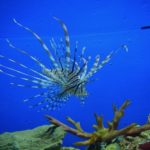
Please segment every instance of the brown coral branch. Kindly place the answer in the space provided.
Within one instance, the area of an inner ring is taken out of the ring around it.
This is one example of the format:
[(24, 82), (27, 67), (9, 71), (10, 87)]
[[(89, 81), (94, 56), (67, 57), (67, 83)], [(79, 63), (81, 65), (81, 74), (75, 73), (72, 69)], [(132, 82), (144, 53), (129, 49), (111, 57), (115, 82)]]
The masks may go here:
[(99, 128), (103, 128), (104, 127), (103, 124), (103, 117), (101, 116), (99, 117), (95, 112), (95, 117), (97, 125), (93, 125), (93, 127), (97, 130)]
[(148, 118), (148, 123), (142, 126), (137, 127), (137, 124), (134, 123), (126, 127), (119, 130), (117, 130), (118, 125), (120, 120), (124, 115), (124, 111), (126, 107), (130, 104), (130, 100), (126, 100), (121, 106), (118, 110), (115, 105), (113, 105), (114, 115), (112, 122), (107, 122), (108, 126), (106, 129), (103, 124), (103, 119), (100, 115), (100, 118), (96, 113), (95, 116), (97, 125), (93, 125), (93, 126), (96, 131), (95, 131), (92, 133), (88, 133), (84, 131), (81, 127), (80, 123), (75, 121), (72, 119), (68, 117), (67, 119), (74, 127), (75, 128), (70, 127), (67, 125), (52, 117), (47, 115), (48, 116), (46, 116), (51, 123), (57, 126), (62, 126), (65, 131), (70, 132), (70, 133), (85, 139), (87, 140), (79, 142), (75, 143), (75, 144), (79, 146), (84, 145), (89, 145), (93, 144), (97, 142), (105, 142), (110, 141), (119, 136), (135, 136), (146, 130), (150, 130), (150, 115)]
[[(69, 127), (69, 126), (65, 124), (53, 117), (48, 115), (46, 115), (46, 117), (48, 120), (48, 121), (57, 126), (61, 126), (64, 130), (65, 131), (80, 137), (85, 138), (90, 138), (91, 136), (92, 135), (86, 132), (80, 131), (79, 129), (75, 129), (71, 127)], [(71, 118), (67, 118), (68, 121), (71, 122)], [(72, 119), (72, 124), (74, 124), (75, 123)]]
[(76, 122), (72, 119), (69, 117), (67, 117), (67, 121), (70, 122), (74, 127), (75, 125), (75, 127), (79, 132), (83, 132), (83, 129), (81, 127), (80, 122)]
[(112, 131), (108, 134), (102, 138), (103, 143), (105, 140), (105, 142), (110, 141), (115, 138), (119, 136), (123, 136), (122, 135), (124, 136), (137, 125), (133, 123), (133, 124), (130, 125), (120, 130), (114, 130)]
[(129, 136), (134, 136), (138, 135), (142, 132), (148, 130), (150, 130), (150, 124), (149, 123), (142, 126), (136, 127), (135, 127), (127, 132), (126, 135)]
[(111, 130), (114, 130), (118, 128), (118, 125), (120, 120), (124, 115), (124, 111), (126, 107), (130, 104), (130, 101), (128, 100), (126, 100), (122, 105), (118, 111), (117, 108), (114, 104), (113, 106), (114, 114), (114, 118), (112, 122), (112, 126)]

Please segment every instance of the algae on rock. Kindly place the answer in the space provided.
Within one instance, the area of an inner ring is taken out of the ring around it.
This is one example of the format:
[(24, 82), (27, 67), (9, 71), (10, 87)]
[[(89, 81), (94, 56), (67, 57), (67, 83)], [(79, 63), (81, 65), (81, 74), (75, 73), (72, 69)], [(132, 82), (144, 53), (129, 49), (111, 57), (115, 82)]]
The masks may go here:
[(49, 126), (50, 125), (45, 125), (33, 129), (31, 130), (20, 131), (9, 133), (11, 132), (7, 132), (0, 135), (0, 150), (28, 150), (26, 149), (33, 150), (60, 150), (61, 148), (63, 137), (64, 139), (65, 131), (61, 128), (63, 127), (57, 127), (53, 125)]

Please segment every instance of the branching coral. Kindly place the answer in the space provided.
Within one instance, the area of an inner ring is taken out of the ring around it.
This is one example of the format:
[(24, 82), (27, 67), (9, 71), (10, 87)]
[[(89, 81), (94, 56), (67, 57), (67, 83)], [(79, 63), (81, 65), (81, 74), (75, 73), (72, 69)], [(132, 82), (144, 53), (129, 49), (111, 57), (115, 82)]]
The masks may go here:
[(57, 126), (61, 126), (66, 132), (70, 132), (70, 133), (82, 138), (83, 138), (87, 139), (85, 141), (77, 142), (74, 144), (78, 146), (89, 145), (94, 144), (98, 142), (108, 142), (118, 137), (119, 136), (126, 136), (130, 135), (131, 136), (135, 136), (146, 130), (150, 130), (150, 117), (148, 117), (148, 121), (145, 125), (141, 126), (137, 126), (137, 124), (133, 123), (126, 127), (121, 129), (117, 129), (119, 124), (120, 119), (124, 116), (124, 111), (126, 108), (130, 103), (129, 99), (128, 101), (127, 99), (121, 106), (118, 110), (115, 105), (113, 105), (114, 117), (112, 121), (108, 121), (107, 124), (108, 128), (103, 125), (103, 119), (102, 117), (95, 114), (96, 122), (98, 124), (92, 126), (96, 130), (92, 133), (89, 133), (84, 131), (81, 126), (79, 122), (75, 122), (74, 120), (69, 117), (67, 117), (67, 121), (71, 123), (74, 127), (75, 128), (69, 127), (69, 126), (50, 116), (46, 116), (51, 123)]

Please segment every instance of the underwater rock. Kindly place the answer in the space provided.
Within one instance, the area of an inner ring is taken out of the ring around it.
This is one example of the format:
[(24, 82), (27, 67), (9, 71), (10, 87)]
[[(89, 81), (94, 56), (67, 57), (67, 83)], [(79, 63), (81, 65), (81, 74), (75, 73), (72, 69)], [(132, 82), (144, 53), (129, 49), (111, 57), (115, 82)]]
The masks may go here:
[[(61, 128), (63, 127), (57, 127), (53, 125), (47, 126), (49, 125), (45, 125), (29, 130), (20, 131), (14, 132), (7, 132), (0, 135), (0, 150), (61, 150), (61, 146), (63, 141), (62, 141), (64, 137), (65, 133), (65, 131)], [(70, 150), (68, 149), (64, 148), (63, 150)], [(74, 149), (69, 149), (72, 150)]]

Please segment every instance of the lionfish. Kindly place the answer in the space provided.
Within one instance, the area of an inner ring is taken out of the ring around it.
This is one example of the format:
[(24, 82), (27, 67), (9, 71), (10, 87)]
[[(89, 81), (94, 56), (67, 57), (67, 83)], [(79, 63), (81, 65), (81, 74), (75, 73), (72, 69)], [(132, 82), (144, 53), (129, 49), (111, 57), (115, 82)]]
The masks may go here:
[[(29, 85), (13, 83), (13, 82), (9, 84), (20, 87), (39, 88), (46, 89), (46, 92), (39, 93), (30, 98), (24, 99), (24, 102), (27, 102), (37, 98), (43, 98), (35, 104), (31, 105), (33, 107), (37, 106), (42, 105), (41, 110), (49, 110), (54, 109), (59, 107), (67, 101), (68, 101), (71, 96), (75, 96), (79, 98), (83, 103), (88, 94), (86, 87), (87, 83), (89, 82), (91, 77), (107, 63), (109, 62), (114, 52), (112, 52), (108, 55), (107, 55), (105, 59), (100, 62), (100, 57), (98, 54), (95, 58), (95, 61), (91, 69), (88, 69), (88, 63), (90, 59), (90, 56), (86, 58), (84, 57), (85, 47), (83, 47), (80, 56), (77, 56), (77, 47), (78, 43), (77, 42), (73, 53), (71, 58), (70, 40), (67, 28), (63, 21), (58, 18), (54, 17), (58, 22), (61, 26), (64, 32), (64, 42), (60, 39), (60, 43), (64, 43), (63, 46), (61, 48), (63, 49), (63, 53), (64, 54), (60, 55), (60, 47), (53, 38), (50, 41), (52, 51), (53, 50), (56, 52), (55, 55), (51, 53), (51, 51), (38, 34), (34, 32), (29, 28), (23, 25), (14, 19), (13, 18), (14, 23), (32, 34), (39, 42), (49, 58), (53, 67), (49, 68), (47, 67), (35, 57), (31, 55), (24, 50), (18, 48), (7, 39), (6, 40), (9, 46), (10, 47), (27, 56), (38, 65), (41, 69), (41, 71), (38, 71), (26, 65), (15, 60), (16, 59), (9, 58), (3, 55), (0, 55), (0, 58), (9, 61), (9, 62), (18, 66), (31, 72), (31, 74), (16, 69), (11, 67), (0, 64), (1, 70), (0, 68), (0, 72), (11, 77), (26, 81), (32, 83), (34, 84)], [(18, 75), (22, 75), (21, 77), (16, 76), (13, 72), (17, 73)], [(10, 70), (13, 73), (9, 73)]]

